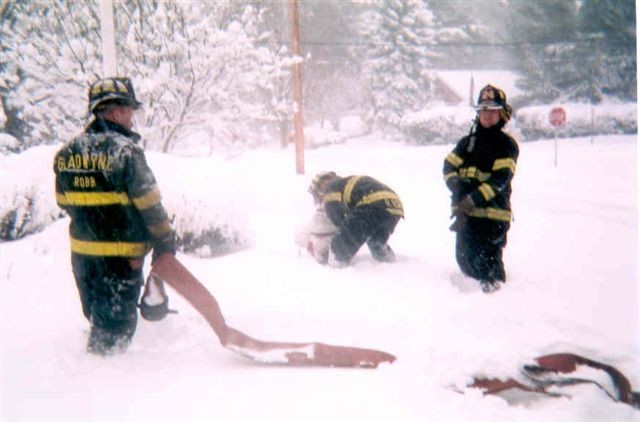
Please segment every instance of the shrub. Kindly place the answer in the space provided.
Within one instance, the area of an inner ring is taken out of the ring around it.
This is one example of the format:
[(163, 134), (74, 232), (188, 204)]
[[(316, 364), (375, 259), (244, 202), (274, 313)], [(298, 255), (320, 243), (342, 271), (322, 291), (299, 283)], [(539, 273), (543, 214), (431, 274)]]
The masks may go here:
[(469, 131), (476, 113), (471, 107), (465, 106), (440, 106), (415, 112), (408, 113), (404, 115), (400, 123), (400, 129), (408, 142), (420, 145), (433, 144), (452, 143), (457, 141)]
[(2, 157), (2, 179), (0, 210), (1, 225), (0, 230), (0, 240), (4, 241), (20, 239), (30, 234), (39, 232), (58, 219), (62, 218), (66, 214), (56, 205), (54, 190), (54, 177), (52, 168), (53, 158), (56, 148), (49, 146), (34, 147), (21, 154), (10, 154)]
[[(517, 126), (522, 135), (523, 140), (532, 140), (552, 138), (556, 136), (563, 137), (578, 137), (592, 135), (623, 134), (632, 134), (637, 133), (637, 107), (635, 103), (612, 103), (593, 107), (588, 104), (558, 104), (554, 105), (525, 107), (517, 111)], [(566, 115), (566, 121), (564, 125), (558, 128), (553, 127), (548, 120), (549, 113), (555, 107), (561, 107), (565, 109)]]

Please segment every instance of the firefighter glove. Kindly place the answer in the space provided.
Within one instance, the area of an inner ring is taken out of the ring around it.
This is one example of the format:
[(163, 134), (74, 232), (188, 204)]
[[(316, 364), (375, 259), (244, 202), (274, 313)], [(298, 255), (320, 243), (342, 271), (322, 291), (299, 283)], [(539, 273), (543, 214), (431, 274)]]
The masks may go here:
[(476, 206), (473, 200), (470, 195), (465, 195), (462, 199), (457, 205), (457, 210), (459, 214), (467, 214), (471, 212)]

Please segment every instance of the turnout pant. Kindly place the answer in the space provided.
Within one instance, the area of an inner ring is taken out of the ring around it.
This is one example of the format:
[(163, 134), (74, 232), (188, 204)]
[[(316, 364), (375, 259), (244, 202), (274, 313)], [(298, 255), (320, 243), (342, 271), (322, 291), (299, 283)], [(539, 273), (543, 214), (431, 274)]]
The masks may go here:
[(507, 233), (510, 227), (509, 223), (484, 218), (466, 217), (457, 229), (456, 242), (456, 259), (460, 269), (466, 275), (480, 281), (506, 281), (505, 271), (501, 253), (507, 242)]
[(132, 268), (130, 259), (117, 257), (98, 257), (81, 255), (72, 253), (72, 266), (81, 302), (84, 315), (91, 323), (91, 330), (87, 347), (88, 351), (101, 354), (109, 353), (119, 348), (123, 349), (127, 347), (135, 331), (137, 323), (137, 303), (143, 281), (142, 264), (136, 269)]
[(379, 250), (386, 245), (398, 222), (400, 217), (391, 214), (382, 208), (371, 206), (364, 206), (356, 208), (347, 215), (341, 224), (339, 233), (332, 239), (331, 248), (337, 259), (342, 262), (349, 262), (358, 251), (362, 245), (366, 242), (374, 257), (377, 256)]

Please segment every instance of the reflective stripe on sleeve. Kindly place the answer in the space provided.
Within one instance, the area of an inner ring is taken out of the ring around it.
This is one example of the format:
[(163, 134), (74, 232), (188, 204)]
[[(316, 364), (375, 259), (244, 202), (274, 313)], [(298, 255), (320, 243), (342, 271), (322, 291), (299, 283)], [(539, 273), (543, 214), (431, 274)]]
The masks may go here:
[(496, 196), (496, 194), (494, 190), (490, 185), (486, 183), (482, 183), (478, 188), (478, 189), (486, 201), (490, 201), (492, 199)]
[(154, 237), (160, 237), (165, 234), (172, 232), (172, 228), (169, 221), (167, 220), (159, 224), (151, 225), (148, 226), (148, 229)]
[(461, 168), (458, 172), (460, 177), (464, 178), (475, 179), (481, 182), (487, 181), (491, 176), (491, 174), (483, 172), (476, 167), (472, 166), (471, 167)]
[(144, 210), (153, 207), (161, 202), (161, 196), (160, 192), (155, 185), (150, 191), (143, 195), (138, 197), (132, 198), (134, 205), (140, 210)]
[(452, 152), (447, 155), (446, 160), (448, 162), (454, 166), (454, 167), (458, 167), (462, 165), (463, 161), (458, 155), (453, 152)]
[(455, 172), (452, 172), (445, 175), (444, 176), (444, 180), (445, 182), (454, 177), (458, 176), (459, 175)]
[(492, 170), (493, 171), (504, 169), (509, 169), (513, 173), (515, 173), (516, 163), (512, 158), (506, 158), (502, 159), (499, 159), (495, 160), (493, 165)]
[(341, 192), (333, 192), (325, 195), (324, 194), (323, 201), (326, 202), (342, 202), (342, 196)]

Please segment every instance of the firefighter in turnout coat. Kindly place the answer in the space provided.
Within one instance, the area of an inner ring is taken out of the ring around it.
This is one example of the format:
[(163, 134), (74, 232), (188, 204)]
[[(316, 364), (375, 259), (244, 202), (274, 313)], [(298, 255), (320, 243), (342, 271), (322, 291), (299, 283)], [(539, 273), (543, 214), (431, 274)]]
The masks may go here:
[(478, 112), (474, 125), (469, 135), (462, 138), (444, 160), (443, 173), (445, 182), (451, 193), (452, 215), (456, 217), (451, 229), (456, 232), (456, 260), (463, 274), (478, 280), (481, 284), (483, 291), (490, 292), (500, 287), (506, 280), (502, 254), (507, 242), (507, 234), (512, 219), (510, 199), (511, 193), (511, 182), (514, 175), (519, 151), (518, 145), (513, 138), (503, 131), (503, 127), (510, 120), (512, 108), (507, 104), (505, 92), (488, 84), (481, 90), (476, 108)]
[(318, 174), (313, 179), (309, 188), (316, 204), (323, 207), (329, 219), (339, 230), (333, 237), (327, 254), (319, 261), (338, 268), (347, 266), (362, 245), (366, 243), (374, 259), (381, 262), (394, 262), (395, 254), (387, 242), (398, 222), (404, 215), (403, 207), (400, 198), (390, 188), (369, 176), (355, 176), (341, 177), (332, 171)]
[[(175, 253), (175, 236), (162, 203), (153, 173), (147, 164), (143, 150), (139, 144), (140, 136), (131, 130), (133, 123), (132, 111), (142, 105), (136, 98), (132, 84), (128, 78), (104, 78), (92, 84), (89, 90), (89, 110), (94, 118), (81, 134), (63, 146), (56, 154), (54, 164), (56, 197), (58, 205), (68, 213), (70, 220), (71, 263), (84, 314), (91, 326), (87, 347), (89, 353), (108, 354), (126, 349), (135, 331), (137, 322), (137, 303), (143, 281), (142, 267), (145, 255), (153, 248), (153, 259), (164, 253)], [(168, 312), (168, 302), (161, 280), (149, 278), (145, 291), (156, 290), (156, 302), (147, 303), (142, 297), (141, 315), (150, 320), (160, 319)]]

